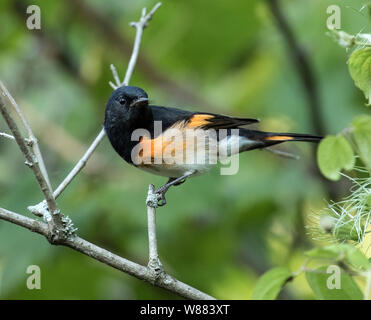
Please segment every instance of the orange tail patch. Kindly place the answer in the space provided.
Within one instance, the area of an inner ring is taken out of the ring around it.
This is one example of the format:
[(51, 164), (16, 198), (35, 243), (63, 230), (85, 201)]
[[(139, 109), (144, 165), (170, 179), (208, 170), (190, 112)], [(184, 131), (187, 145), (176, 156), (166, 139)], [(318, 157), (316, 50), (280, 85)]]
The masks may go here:
[(292, 140), (295, 138), (288, 136), (281, 136), (278, 135), (274, 136), (270, 136), (265, 138), (265, 140), (276, 141), (281, 141)]

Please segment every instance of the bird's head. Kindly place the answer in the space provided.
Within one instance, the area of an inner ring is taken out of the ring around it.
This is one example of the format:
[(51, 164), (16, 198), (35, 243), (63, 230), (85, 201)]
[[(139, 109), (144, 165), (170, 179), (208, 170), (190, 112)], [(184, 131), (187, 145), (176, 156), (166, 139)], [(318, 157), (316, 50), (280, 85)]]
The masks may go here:
[(123, 121), (131, 119), (136, 115), (140, 115), (140, 114), (148, 105), (148, 96), (146, 92), (142, 89), (138, 87), (130, 86), (124, 86), (120, 87), (113, 92), (108, 101), (106, 107), (106, 120), (108, 116), (115, 119), (119, 118)]

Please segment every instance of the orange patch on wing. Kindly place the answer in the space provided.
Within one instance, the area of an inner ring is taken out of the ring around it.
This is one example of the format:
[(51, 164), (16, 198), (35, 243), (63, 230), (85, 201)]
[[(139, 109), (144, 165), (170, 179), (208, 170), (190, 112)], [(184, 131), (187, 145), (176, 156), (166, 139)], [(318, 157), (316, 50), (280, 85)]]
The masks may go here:
[(192, 117), (187, 124), (187, 128), (194, 128), (201, 127), (204, 125), (209, 123), (207, 120), (214, 117), (213, 115), (203, 114), (197, 114), (193, 116)]
[(265, 140), (276, 141), (280, 141), (293, 140), (293, 137), (287, 136), (277, 136), (279, 135), (275, 136), (266, 137)]

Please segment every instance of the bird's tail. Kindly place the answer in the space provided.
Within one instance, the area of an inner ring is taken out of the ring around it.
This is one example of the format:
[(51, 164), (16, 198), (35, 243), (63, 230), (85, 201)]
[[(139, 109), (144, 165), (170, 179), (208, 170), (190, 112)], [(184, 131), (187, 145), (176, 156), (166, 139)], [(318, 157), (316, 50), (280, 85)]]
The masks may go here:
[(263, 148), (289, 141), (299, 141), (314, 142), (318, 143), (323, 137), (314, 135), (307, 134), (287, 133), (279, 133), (267, 132), (252, 130), (245, 129), (242, 133), (243, 137), (252, 142), (253, 140), (257, 144), (251, 143), (249, 147), (242, 149), (249, 150), (259, 148)]
[(313, 135), (307, 134), (287, 133), (273, 133), (261, 132), (263, 133), (262, 137), (263, 141), (281, 142), (292, 141), (301, 141), (314, 142), (318, 142), (324, 137)]

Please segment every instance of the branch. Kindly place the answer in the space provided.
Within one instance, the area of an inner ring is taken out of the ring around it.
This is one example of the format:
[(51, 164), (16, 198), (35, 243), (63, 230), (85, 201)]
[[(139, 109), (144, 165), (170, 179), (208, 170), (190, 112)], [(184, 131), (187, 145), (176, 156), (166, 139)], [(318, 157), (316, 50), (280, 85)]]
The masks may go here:
[(143, 31), (143, 29), (147, 27), (149, 22), (152, 18), (157, 9), (161, 6), (161, 1), (154, 6), (154, 7), (146, 16), (146, 8), (143, 8), (142, 13), (141, 19), (137, 22), (133, 22), (129, 25), (136, 28), (137, 31), (134, 43), (133, 52), (130, 59), (129, 63), (124, 80), (121, 85), (128, 85), (129, 82), (133, 72), (138, 57), (141, 40)]
[(148, 267), (159, 273), (163, 271), (163, 269), (159, 259), (157, 247), (156, 224), (156, 216), (157, 196), (154, 192), (154, 185), (149, 185), (148, 193), (146, 201), (147, 209), (148, 235), (149, 247), (149, 258)]
[(280, 156), (284, 158), (287, 158), (295, 160), (299, 160), (300, 158), (300, 157), (294, 154), (281, 150), (273, 148), (268, 147), (263, 149), (274, 154)]
[(63, 235), (61, 233), (64, 229), (65, 225), (64, 224), (55, 200), (40, 165), (40, 159), (42, 159), (41, 152), (38, 157), (30, 152), (29, 146), (34, 147), (37, 140), (33, 135), (32, 131), (27, 122), (23, 114), (8, 91), (0, 80), (0, 86), (2, 94), (8, 97), (14, 107), (16, 106), (17, 113), (22, 117), (24, 125), (28, 127), (27, 131), (29, 132), (30, 138), (25, 141), (18, 127), (4, 103), (1, 94), (0, 97), (0, 111), (13, 134), (14, 137), (21, 151), (24, 155), (26, 160), (26, 165), (30, 167), (33, 172), (36, 179), (46, 200), (48, 212), (45, 218), (48, 218), (48, 222), (50, 230), (50, 234), (49, 241), (53, 242)]
[(98, 135), (85, 153), (75, 166), (62, 182), (57, 188), (54, 192), (54, 196), (56, 200), (60, 195), (66, 188), (80, 171), (83, 169), (93, 153), (96, 149), (106, 134), (103, 128)]
[[(74, 165), (77, 159), (86, 152), (90, 145), (83, 143), (73, 136), (57, 123), (49, 118), (45, 118), (45, 114), (41, 112), (34, 106), (25, 101), (22, 101), (23, 110), (27, 113), (29, 122), (33, 125), (34, 135), (42, 137), (42, 143), (65, 160)], [(105, 154), (98, 154), (96, 150), (93, 158), (89, 159), (90, 164), (89, 167), (85, 167), (85, 174), (96, 174), (105, 170), (108, 165), (114, 170), (108, 174), (105, 172), (104, 178), (115, 176), (118, 170), (122, 171), (122, 167), (117, 165), (112, 166), (112, 163), (108, 164)], [(59, 143), (55, 143), (57, 140)]]
[[(153, 273), (153, 270), (147, 267), (138, 264), (114, 254), (77, 236), (72, 236), (55, 243), (55, 244), (69, 247), (86, 255), (94, 259), (137, 278), (151, 283), (159, 287), (166, 289), (187, 299), (206, 300), (213, 300), (214, 298), (164, 273), (159, 277)], [(49, 229), (47, 224), (4, 209), (0, 207), (0, 219), (2, 219), (17, 225), (44, 236), (48, 239)]]
[(4, 137), (7, 138), (11, 140), (15, 140), (14, 136), (4, 133), (0, 132), (0, 137)]
[(25, 116), (14, 99), (10, 94), (6, 87), (5, 87), (1, 81), (0, 82), (0, 88), (3, 96), (7, 97), (9, 101), (20, 118), (27, 132), (29, 140), (38, 163), (41, 171), (46, 183), (50, 193), (52, 189), (44, 162), (44, 161), (39, 148), (38, 141), (33, 133), (33, 132)]

